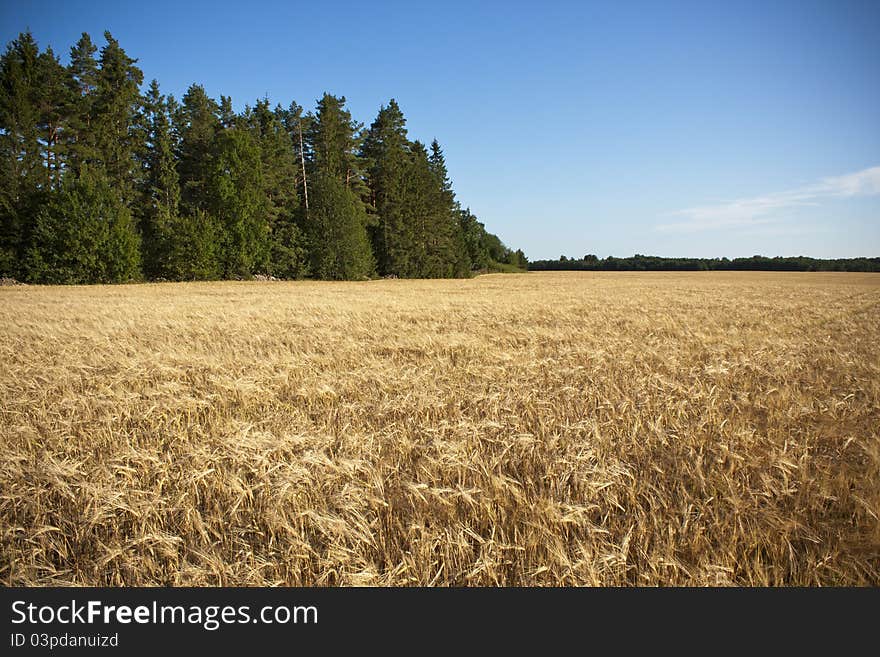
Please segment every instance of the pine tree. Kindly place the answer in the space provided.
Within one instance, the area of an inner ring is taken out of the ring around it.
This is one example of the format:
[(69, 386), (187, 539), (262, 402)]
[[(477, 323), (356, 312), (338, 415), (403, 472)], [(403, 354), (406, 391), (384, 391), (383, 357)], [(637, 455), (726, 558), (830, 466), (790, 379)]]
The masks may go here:
[(40, 140), (42, 145), (47, 189), (60, 189), (64, 172), (67, 166), (67, 147), (66, 142), (69, 123), (68, 113), (72, 100), (68, 72), (60, 63), (50, 47), (39, 56), (39, 86), (41, 90), (38, 109)]

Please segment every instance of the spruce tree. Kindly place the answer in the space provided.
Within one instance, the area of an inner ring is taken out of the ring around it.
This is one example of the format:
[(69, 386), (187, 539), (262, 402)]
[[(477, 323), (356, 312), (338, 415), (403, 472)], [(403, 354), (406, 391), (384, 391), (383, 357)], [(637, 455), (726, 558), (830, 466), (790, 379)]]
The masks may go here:
[(367, 164), (368, 181), (371, 202), (377, 214), (377, 224), (372, 231), (373, 241), (380, 275), (410, 276), (415, 272), (415, 236), (411, 219), (411, 209), (406, 195), (408, 171), (410, 167), (409, 154), (410, 146), (407, 136), (405, 119), (396, 101), (392, 98), (387, 107), (383, 106), (368, 131), (362, 147), (362, 155)]
[(459, 221), (465, 245), (471, 265), (472, 270), (483, 270), (488, 268), (490, 264), (490, 260), (489, 253), (484, 240), (485, 230), (484, 226), (470, 210), (471, 209), (467, 208), (463, 210), (459, 210)]
[(220, 128), (227, 129), (234, 127), (236, 125), (238, 117), (234, 111), (231, 97), (222, 95), (220, 97), (219, 112), (218, 119), (219, 117)]
[(368, 191), (363, 179), (363, 165), (357, 153), (360, 143), (359, 133), (361, 126), (353, 121), (349, 112), (344, 108), (345, 98), (325, 94), (318, 103), (317, 112), (309, 127), (307, 143), (309, 157), (307, 170), (310, 177), (310, 211), (305, 223), (309, 244), (312, 274), (318, 278), (341, 279), (358, 279), (372, 275), (375, 267), (367, 231), (370, 220), (364, 198)]
[(247, 124), (259, 141), (263, 182), (267, 205), (267, 218), (269, 225), (269, 244), (270, 252), (268, 272), (281, 278), (298, 278), (305, 274), (304, 241), (298, 224), (299, 202), (297, 191), (299, 167), (291, 135), (284, 124), (284, 112), (280, 106), (271, 111), (268, 99), (258, 100), (255, 107), (246, 113)]
[(434, 178), (436, 211), (438, 226), (438, 236), (443, 235), (439, 242), (444, 267), (445, 275), (456, 277), (470, 276), (471, 264), (458, 216), (459, 209), (448, 173), (445, 157), (438, 141), (434, 139), (430, 145), (429, 168)]
[(313, 200), (308, 227), (311, 272), (316, 278), (330, 280), (358, 280), (370, 277), (376, 269), (366, 230), (367, 217), (364, 204), (339, 177), (320, 171), (312, 180)]
[(208, 183), (209, 210), (217, 219), (222, 227), (222, 236), (220, 246), (220, 258), (223, 275), (227, 278), (248, 277), (254, 273), (267, 271), (270, 253), (269, 236), (269, 202), (265, 192), (259, 143), (250, 130), (242, 127), (223, 130), (217, 135), (210, 163)]
[(95, 132), (97, 150), (109, 180), (126, 204), (133, 203), (138, 174), (135, 156), (143, 147), (139, 142), (136, 122), (141, 110), (140, 85), (143, 81), (143, 72), (135, 65), (137, 60), (129, 57), (108, 30), (103, 34), (107, 43), (101, 50), (93, 110), (93, 128)]
[(221, 127), (219, 117), (219, 107), (215, 101), (208, 96), (201, 85), (192, 84), (183, 97), (180, 105), (174, 113), (174, 130), (179, 138), (178, 169), (181, 187), (181, 198), (183, 206), (189, 214), (199, 209), (205, 210), (209, 207), (208, 188), (208, 180), (211, 167), (210, 161), (214, 144), (214, 139)]
[(322, 173), (335, 176), (344, 182), (346, 186), (359, 191), (363, 189), (362, 184), (363, 164), (357, 153), (360, 142), (359, 134), (362, 126), (353, 120), (350, 113), (345, 107), (346, 97), (338, 97), (325, 93), (318, 102), (316, 114), (309, 127), (308, 140), (310, 159), (313, 169)]
[(362, 154), (368, 164), (368, 183), (379, 222), (372, 233), (380, 274), (404, 277), (436, 277), (467, 276), (470, 270), (470, 263), (456, 212), (456, 206), (442, 151), (435, 139), (430, 156), (421, 142), (410, 142), (407, 138), (404, 115), (393, 98), (387, 106), (381, 108), (364, 141)]
[(144, 113), (146, 132), (144, 159), (144, 181), (140, 206), (140, 226), (142, 237), (143, 268), (146, 276), (150, 278), (162, 277), (169, 278), (173, 275), (171, 268), (171, 256), (173, 243), (185, 238), (175, 233), (175, 227), (180, 226), (178, 221), (180, 198), (180, 190), (166, 98), (160, 92), (158, 82), (153, 80), (144, 99)]
[(172, 237), (168, 245), (168, 250), (164, 260), (165, 270), (169, 279), (176, 280), (211, 280), (221, 278), (221, 243), (223, 236), (223, 229), (218, 220), (207, 211), (198, 209), (190, 213), (182, 213), (173, 218), (169, 226), (169, 231)]
[(94, 107), (98, 85), (98, 63), (94, 56), (97, 50), (88, 33), (83, 32), (76, 45), (71, 48), (68, 69), (67, 83), (69, 87), (69, 106), (66, 112), (69, 126), (67, 141), (70, 168), (75, 174), (84, 165), (95, 165), (99, 159), (96, 133), (93, 123)]
[(436, 207), (436, 185), (430, 169), (426, 149), (420, 141), (411, 142), (408, 165), (406, 173), (405, 202), (404, 209), (408, 231), (411, 236), (411, 242), (409, 246), (410, 258), (410, 269), (403, 274), (409, 277), (422, 278), (438, 276), (439, 263), (437, 256), (439, 236), (435, 231), (437, 226)]

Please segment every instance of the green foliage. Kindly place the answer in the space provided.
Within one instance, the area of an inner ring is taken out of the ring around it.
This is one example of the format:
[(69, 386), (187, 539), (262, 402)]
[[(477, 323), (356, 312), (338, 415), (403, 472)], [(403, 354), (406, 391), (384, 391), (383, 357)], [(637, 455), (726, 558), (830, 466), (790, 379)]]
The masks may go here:
[(217, 220), (205, 210), (196, 211), (169, 218), (167, 243), (168, 247), (164, 269), (168, 278), (175, 280), (211, 280), (221, 278), (220, 249), (223, 228)]
[(270, 240), (271, 257), (268, 273), (278, 278), (291, 279), (303, 278), (308, 272), (308, 255), (306, 239), (298, 225), (292, 222), (286, 223), (275, 223)]
[(346, 186), (358, 193), (366, 191), (362, 179), (363, 163), (357, 154), (360, 143), (361, 124), (354, 121), (345, 106), (346, 99), (325, 93), (317, 104), (317, 111), (309, 126), (307, 140), (309, 150), (307, 157), (311, 165), (312, 172), (334, 176), (343, 181)]
[(168, 104), (160, 93), (157, 80), (153, 80), (144, 99), (145, 140), (143, 158), (144, 172), (142, 190), (140, 226), (142, 240), (144, 273), (149, 277), (169, 277), (169, 255), (174, 241), (178, 238), (172, 229), (178, 216), (180, 200), (180, 190), (170, 124)]
[(429, 156), (422, 143), (408, 141), (403, 114), (393, 98), (387, 107), (381, 108), (364, 141), (362, 155), (368, 163), (368, 181), (371, 201), (378, 216), (378, 222), (372, 233), (380, 274), (404, 277), (448, 277), (469, 275), (470, 262), (461, 228), (457, 219), (455, 202), (442, 151), (435, 139)]
[(268, 200), (269, 222), (273, 223), (279, 218), (292, 216), (299, 205), (297, 190), (297, 181), (298, 169), (291, 136), (285, 128), (282, 120), (280, 107), (274, 111), (270, 109), (268, 99), (260, 99), (252, 110), (248, 109), (245, 115), (245, 122), (259, 143), (260, 155), (260, 166), (262, 173), (264, 192)]
[(406, 205), (407, 174), (409, 167), (409, 148), (404, 117), (394, 98), (387, 107), (382, 107), (367, 134), (361, 150), (361, 155), (367, 165), (370, 204), (377, 214), (377, 222), (372, 232), (379, 273), (383, 275), (406, 276), (415, 269), (411, 261), (415, 256), (413, 249), (414, 235)]
[(218, 218), (223, 229), (220, 247), (221, 270), (225, 278), (247, 277), (254, 273), (267, 270), (269, 258), (269, 199), (265, 196), (259, 144), (251, 132), (245, 129), (232, 128), (223, 130), (216, 138), (209, 177), (209, 206), (212, 214)]
[(272, 108), (265, 97), (238, 115), (228, 95), (215, 102), (200, 84), (191, 85), (180, 101), (163, 96), (155, 79), (142, 96), (143, 72), (108, 31), (100, 51), (86, 32), (70, 50), (70, 65), (63, 66), (50, 48), (42, 52), (28, 31), (9, 43), (0, 60), (0, 275), (40, 282), (75, 283), (124, 281), (138, 278), (183, 280), (241, 277), (262, 273), (284, 278), (361, 279), (379, 273), (407, 277), (467, 276), (496, 262), (522, 266), (524, 255), (511, 252), (456, 202), (442, 150), (435, 139), (430, 148), (408, 138), (403, 114), (393, 98), (366, 132), (345, 106), (345, 97), (324, 94), (311, 114), (295, 103)]
[(105, 31), (104, 36), (107, 43), (100, 53), (99, 68), (92, 112), (91, 128), (95, 134), (97, 152), (110, 182), (126, 203), (133, 203), (134, 187), (140, 174), (136, 166), (135, 154), (142, 149), (139, 133), (135, 128), (140, 109), (141, 98), (139, 88), (143, 80), (143, 72), (134, 64), (138, 61), (129, 57), (109, 32)]
[(525, 269), (514, 264), (503, 262), (499, 262), (492, 260), (486, 269), (487, 273), (523, 273)]
[(510, 256), (509, 263), (517, 268), (526, 269), (528, 268), (528, 259), (524, 253), (521, 249), (517, 249), (516, 251), (511, 253)]
[(311, 188), (314, 198), (307, 225), (312, 273), (316, 278), (335, 280), (357, 280), (369, 277), (375, 272), (375, 264), (366, 230), (367, 217), (363, 204), (349, 188), (337, 177), (328, 173), (318, 173)]
[(637, 254), (629, 258), (617, 258), (610, 256), (601, 260), (591, 253), (579, 259), (562, 256), (557, 260), (538, 260), (528, 264), (529, 269), (536, 271), (559, 270), (592, 271), (743, 271), (837, 271), (876, 272), (880, 271), (880, 258), (861, 258), (824, 260), (801, 256), (795, 257), (775, 257), (771, 258), (758, 255), (746, 258), (715, 258), (711, 259), (693, 258), (667, 258)]
[(410, 260), (412, 268), (402, 275), (424, 278), (452, 276), (452, 259), (450, 251), (452, 244), (451, 225), (447, 220), (447, 208), (437, 179), (432, 171), (424, 145), (419, 142), (412, 142), (410, 149), (410, 159), (406, 178), (405, 209), (408, 216), (409, 229), (412, 236), (410, 248), (412, 256)]
[(297, 191), (301, 171), (294, 145), (292, 133), (284, 123), (288, 115), (280, 106), (272, 110), (267, 99), (260, 99), (253, 109), (247, 108), (244, 121), (259, 143), (263, 189), (266, 202), (266, 215), (269, 228), (269, 259), (266, 269), (269, 274), (282, 278), (302, 278), (306, 272), (306, 257), (304, 239), (298, 223), (299, 198)]
[(28, 279), (33, 282), (52, 283), (110, 283), (130, 281), (140, 276), (140, 249), (139, 240), (130, 211), (122, 202), (104, 174), (84, 169), (79, 177), (69, 180), (60, 191), (51, 192), (37, 215), (32, 245), (29, 251), (27, 266)]
[(41, 60), (38, 47), (30, 33), (24, 33), (9, 44), (0, 61), (0, 158), (0, 273), (7, 275), (21, 275), (20, 260), (29, 241), (34, 225), (34, 213), (46, 184), (40, 139), (41, 107), (44, 95), (41, 85)]
[(182, 100), (182, 103), (173, 114), (173, 131), (179, 138), (178, 169), (180, 180), (182, 205), (190, 212), (200, 209), (207, 209), (210, 204), (208, 196), (208, 182), (215, 137), (220, 129), (219, 108), (216, 102), (208, 96), (202, 86), (194, 84), (189, 87)]
[(459, 223), (461, 232), (472, 270), (478, 270), (487, 269), (490, 261), (490, 257), (484, 243), (485, 228), (483, 224), (479, 222), (476, 216), (471, 213), (470, 209), (459, 210)]
[(50, 48), (39, 55), (39, 86), (41, 91), (39, 100), (38, 129), (43, 152), (42, 157), (45, 176), (45, 188), (56, 189), (61, 186), (64, 172), (67, 165), (68, 148), (66, 142), (69, 126), (68, 109), (72, 100), (68, 84), (67, 72)]
[(94, 166), (99, 162), (99, 153), (95, 129), (93, 125), (94, 108), (98, 83), (98, 65), (95, 55), (97, 48), (93, 43), (89, 34), (84, 32), (76, 45), (71, 48), (67, 82), (70, 92), (70, 103), (68, 109), (69, 133), (67, 141), (70, 154), (70, 167), (76, 174), (83, 165)]
[(344, 106), (345, 98), (325, 94), (318, 103), (317, 113), (310, 122), (307, 135), (307, 158), (311, 204), (304, 222), (310, 254), (310, 268), (313, 276), (323, 279), (359, 279), (371, 276), (375, 270), (375, 263), (366, 229), (371, 222), (364, 199), (367, 190), (362, 177), (363, 163), (356, 153), (360, 143), (359, 133), (360, 125), (354, 122)]

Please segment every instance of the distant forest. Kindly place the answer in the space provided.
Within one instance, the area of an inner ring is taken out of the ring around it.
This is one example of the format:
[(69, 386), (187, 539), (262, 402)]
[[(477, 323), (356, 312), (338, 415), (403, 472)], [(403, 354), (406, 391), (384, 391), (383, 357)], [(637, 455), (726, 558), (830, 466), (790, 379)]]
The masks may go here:
[(880, 258), (818, 259), (801, 256), (795, 257), (766, 257), (758, 255), (746, 258), (711, 258), (668, 258), (640, 255), (624, 258), (609, 257), (601, 259), (591, 254), (578, 258), (569, 258), (563, 255), (558, 260), (539, 260), (529, 263), (529, 269), (535, 271), (563, 270), (588, 271), (701, 271), (716, 270), (739, 271), (749, 270), (756, 271), (819, 271), (880, 272)]
[(72, 48), (66, 67), (49, 47), (41, 52), (29, 31), (7, 45), (0, 67), (0, 276), (41, 283), (68, 283), (247, 278), (257, 275), (281, 278), (362, 279), (378, 276), (415, 277), (466, 277), (477, 271), (517, 270), (527, 264), (523, 252), (510, 250), (456, 200), (439, 142), (427, 145), (408, 139), (404, 114), (392, 98), (367, 129), (353, 119), (342, 97), (325, 94), (309, 112), (295, 102), (283, 106), (263, 97), (236, 114), (230, 97), (211, 98), (202, 85), (192, 84), (180, 100), (162, 93), (155, 79), (142, 94), (143, 72), (108, 31), (100, 52), (86, 32)]

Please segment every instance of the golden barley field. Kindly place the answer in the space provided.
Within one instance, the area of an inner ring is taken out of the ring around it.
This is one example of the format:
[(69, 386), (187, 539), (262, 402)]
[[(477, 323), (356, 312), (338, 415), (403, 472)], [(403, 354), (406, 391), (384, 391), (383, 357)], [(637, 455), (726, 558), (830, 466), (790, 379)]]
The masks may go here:
[(6, 585), (437, 585), (442, 586), (579, 585), (880, 585), (880, 274), (706, 273), (538, 273), (443, 281), (165, 283), (124, 286), (0, 288), (0, 581)]

